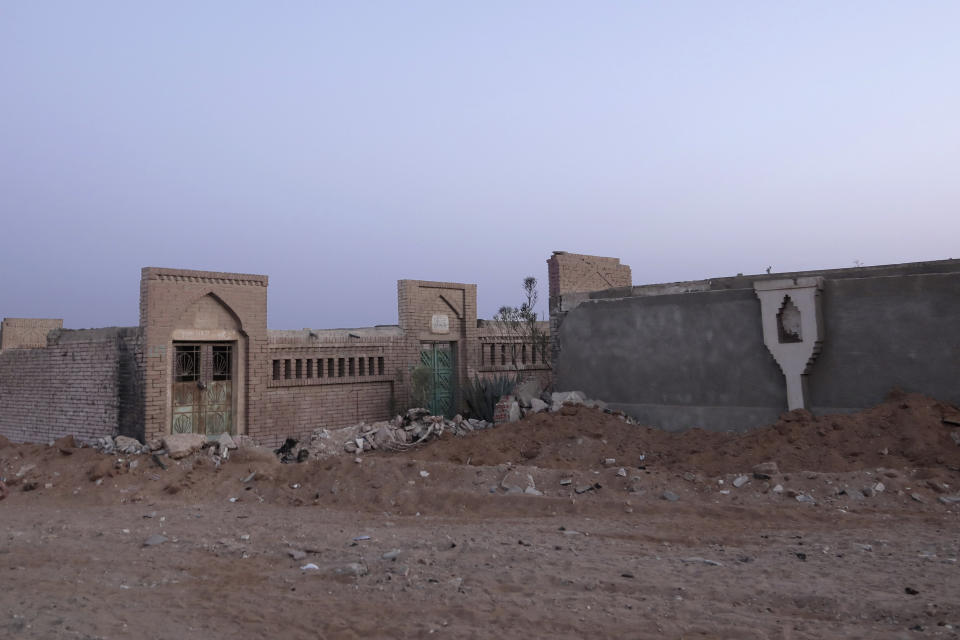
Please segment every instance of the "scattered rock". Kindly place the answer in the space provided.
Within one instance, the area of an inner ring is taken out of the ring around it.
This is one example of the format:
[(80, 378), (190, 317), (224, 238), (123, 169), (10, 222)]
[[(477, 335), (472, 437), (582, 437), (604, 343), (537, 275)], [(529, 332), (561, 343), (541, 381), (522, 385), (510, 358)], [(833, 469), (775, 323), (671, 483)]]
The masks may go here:
[(562, 486), (567, 486), (571, 485), (573, 481), (572, 480), (571, 478), (563, 478), (558, 483)]
[(162, 544), (168, 541), (168, 538), (163, 535), (155, 534), (145, 540), (143, 544), (144, 547), (155, 546)]
[(799, 494), (794, 498), (799, 502), (804, 503), (815, 504), (816, 502), (812, 496), (804, 494)]
[(304, 571), (315, 570), (319, 570), (319, 566), (313, 563), (308, 563), (304, 565), (299, 568)]
[(669, 491), (664, 491), (661, 495), (661, 499), (672, 502), (675, 502), (679, 500), (679, 496), (676, 494), (668, 490)]
[(687, 558), (682, 558), (681, 561), (685, 563), (694, 563), (705, 564), (711, 566), (723, 566), (722, 563), (712, 560), (700, 557), (689, 557)]
[(382, 559), (390, 561), (395, 561), (402, 556), (402, 550), (398, 549), (393, 549), (381, 555)]
[(780, 494), (784, 492), (784, 488), (782, 484), (778, 484), (773, 487), (772, 492), (776, 494)]
[(769, 480), (775, 475), (779, 474), (779, 469), (777, 463), (773, 461), (767, 461), (759, 464), (753, 467), (753, 472), (754, 478), (762, 480)]
[(346, 576), (359, 577), (367, 575), (369, 572), (366, 566), (360, 563), (349, 563), (349, 564), (338, 566), (333, 569), (333, 574), (341, 576)]
[(627, 477), (627, 473), (626, 469), (621, 467), (617, 472), (617, 476), (622, 477)]
[(546, 406), (539, 398), (542, 391), (540, 381), (536, 378), (532, 378), (516, 386), (515, 393), (520, 406), (530, 408), (532, 408), (534, 399)]
[(538, 398), (532, 398), (530, 402), (530, 410), (535, 413), (546, 411), (550, 407), (547, 403), (542, 400)]
[(921, 503), (925, 503), (926, 501), (922, 496), (921, 494), (915, 492), (911, 494), (911, 498), (915, 501)]
[(745, 475), (741, 475), (734, 479), (732, 483), (735, 488), (740, 488), (749, 482), (749, 477)]
[(116, 451), (123, 454), (131, 455), (149, 452), (149, 448), (142, 444), (134, 438), (120, 435), (115, 437), (114, 442)]
[(938, 497), (939, 502), (946, 505), (960, 504), (960, 495), (954, 495), (950, 496), (942, 495)]
[(225, 432), (219, 436), (219, 443), (221, 448), (225, 448), (229, 450), (234, 450), (239, 447), (230, 434)]
[(163, 437), (163, 446), (167, 451), (170, 458), (177, 459), (183, 458), (201, 449), (206, 442), (206, 436), (202, 434), (172, 434)]
[(287, 552), (290, 557), (295, 560), (300, 560), (304, 559), (308, 556), (305, 551), (296, 549), (288, 549)]

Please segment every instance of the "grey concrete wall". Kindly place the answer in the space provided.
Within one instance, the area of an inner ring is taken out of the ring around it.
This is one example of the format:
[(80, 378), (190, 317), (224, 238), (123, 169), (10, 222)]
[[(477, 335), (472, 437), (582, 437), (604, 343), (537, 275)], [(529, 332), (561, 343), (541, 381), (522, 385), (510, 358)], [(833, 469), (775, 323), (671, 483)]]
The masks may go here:
[(559, 330), (560, 354), (554, 368), (557, 389), (581, 389), (591, 398), (601, 399), (639, 419), (642, 423), (672, 430), (694, 427), (741, 430), (774, 421), (787, 405), (782, 373), (763, 343), (759, 302), (751, 289), (631, 298), (587, 302), (567, 313)]
[(948, 273), (856, 279), (827, 280), (822, 297), (826, 340), (808, 378), (808, 385), (813, 411), (821, 413), (851, 411), (879, 403), (892, 387), (925, 393), (943, 401), (960, 405), (960, 273)]
[[(763, 343), (759, 302), (752, 288), (687, 289), (688, 293), (651, 295), (649, 290), (628, 297), (583, 299), (556, 320), (558, 348), (554, 371), (557, 389), (579, 389), (653, 426), (675, 431), (695, 426), (713, 430), (739, 430), (770, 424), (787, 408), (784, 377)], [(807, 379), (812, 408), (817, 413), (854, 411), (881, 402), (892, 387), (926, 393), (947, 402), (960, 405), (960, 275), (955, 261), (904, 266), (900, 273), (892, 267), (878, 269), (859, 279), (853, 270), (813, 273), (827, 277), (822, 301), (825, 336), (823, 348)], [(931, 264), (946, 266), (937, 274)]]

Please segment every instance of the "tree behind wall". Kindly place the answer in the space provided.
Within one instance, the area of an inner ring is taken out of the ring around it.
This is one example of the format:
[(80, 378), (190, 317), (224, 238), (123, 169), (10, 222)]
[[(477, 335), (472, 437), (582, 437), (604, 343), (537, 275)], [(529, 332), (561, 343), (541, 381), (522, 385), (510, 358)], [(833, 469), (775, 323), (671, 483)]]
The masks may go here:
[(516, 372), (518, 381), (521, 377), (520, 369), (523, 351), (526, 346), (530, 346), (532, 359), (536, 359), (538, 353), (543, 366), (550, 367), (550, 362), (546, 356), (550, 337), (538, 324), (535, 307), (538, 300), (537, 279), (530, 275), (523, 280), (523, 288), (525, 301), (518, 307), (504, 306), (500, 308), (493, 318), (493, 323), (501, 334), (512, 339), (507, 344), (510, 351), (511, 364)]

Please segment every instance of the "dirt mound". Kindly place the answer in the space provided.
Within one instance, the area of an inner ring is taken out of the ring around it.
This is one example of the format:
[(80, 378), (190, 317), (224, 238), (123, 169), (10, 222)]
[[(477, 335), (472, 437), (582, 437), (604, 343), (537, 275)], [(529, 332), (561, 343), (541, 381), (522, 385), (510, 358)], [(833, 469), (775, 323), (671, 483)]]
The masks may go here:
[(459, 438), (448, 438), (408, 454), (416, 459), (474, 465), (495, 465), (509, 462), (549, 468), (572, 469), (597, 466), (605, 459), (614, 458), (618, 466), (643, 466), (670, 469), (694, 470), (710, 475), (742, 472), (761, 462), (775, 460), (782, 471), (844, 472), (876, 467), (946, 467), (956, 472), (960, 466), (960, 449), (951, 437), (951, 425), (943, 422), (945, 416), (955, 415), (956, 409), (919, 394), (896, 394), (880, 405), (857, 413), (815, 417), (805, 410), (785, 413), (775, 425), (742, 433), (712, 432), (697, 429), (676, 433), (627, 424), (614, 415), (582, 407), (565, 407), (563, 412), (537, 414), (515, 424)]

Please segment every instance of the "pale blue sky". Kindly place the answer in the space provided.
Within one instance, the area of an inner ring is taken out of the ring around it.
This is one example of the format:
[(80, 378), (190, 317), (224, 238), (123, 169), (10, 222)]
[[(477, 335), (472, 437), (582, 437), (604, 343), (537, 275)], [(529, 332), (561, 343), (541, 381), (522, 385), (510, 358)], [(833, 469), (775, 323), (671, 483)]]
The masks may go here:
[(519, 302), (522, 277), (536, 275), (546, 299), (546, 260), (553, 249), (616, 256), (632, 266), (636, 284), (778, 270), (844, 267), (960, 256), (960, 2), (434, 2), (0, 2), (0, 316), (62, 316), (69, 327), (136, 325), (139, 269), (146, 265), (262, 273), (271, 276), (269, 311), (271, 328), (330, 327), (396, 322), (396, 279), (412, 278), (478, 283), (480, 314), (488, 318), (501, 304)]

